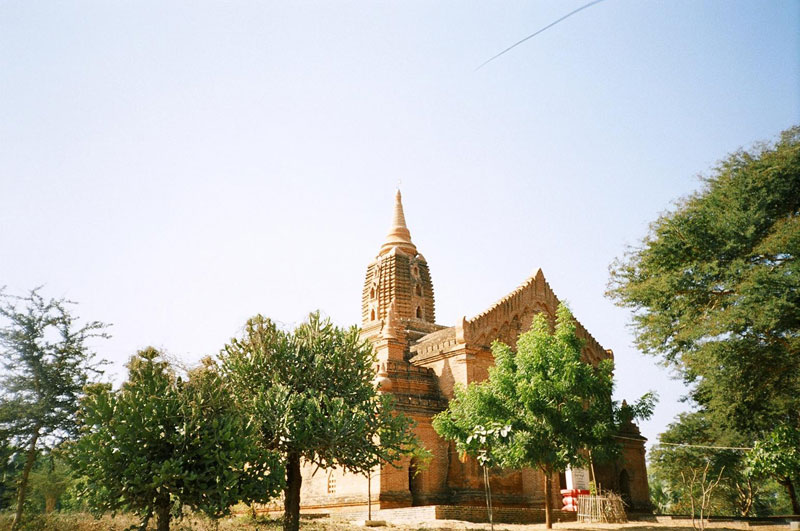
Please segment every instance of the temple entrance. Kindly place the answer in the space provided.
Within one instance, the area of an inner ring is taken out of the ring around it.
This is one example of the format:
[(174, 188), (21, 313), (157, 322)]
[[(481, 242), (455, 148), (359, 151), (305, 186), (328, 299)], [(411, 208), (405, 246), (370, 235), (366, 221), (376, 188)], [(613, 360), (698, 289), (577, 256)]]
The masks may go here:
[(422, 488), (422, 475), (419, 470), (418, 463), (416, 458), (413, 457), (409, 465), (408, 474), (408, 479), (409, 489), (412, 499), (412, 505), (417, 505), (421, 504), (420, 495)]
[(633, 509), (630, 487), (630, 478), (627, 470), (623, 470), (619, 476), (619, 484), (620, 495), (626, 505), (629, 509)]

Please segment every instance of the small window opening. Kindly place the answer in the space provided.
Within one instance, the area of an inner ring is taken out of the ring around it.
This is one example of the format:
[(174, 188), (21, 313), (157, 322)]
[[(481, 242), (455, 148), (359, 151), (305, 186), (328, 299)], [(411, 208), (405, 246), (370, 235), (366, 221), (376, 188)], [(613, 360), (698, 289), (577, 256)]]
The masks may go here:
[(328, 476), (327, 489), (327, 493), (332, 495), (336, 493), (336, 478), (334, 477), (332, 471)]
[(371, 320), (375, 321), (375, 310), (373, 310), (375, 309), (371, 310)]
[(416, 311), (416, 317), (418, 318), (422, 318), (422, 314), (421, 307), (417, 306)]
[(375, 299), (375, 288), (373, 287), (370, 292), (370, 297), (371, 299)]
[(420, 284), (417, 284), (415, 290), (417, 296), (422, 296), (422, 289)]

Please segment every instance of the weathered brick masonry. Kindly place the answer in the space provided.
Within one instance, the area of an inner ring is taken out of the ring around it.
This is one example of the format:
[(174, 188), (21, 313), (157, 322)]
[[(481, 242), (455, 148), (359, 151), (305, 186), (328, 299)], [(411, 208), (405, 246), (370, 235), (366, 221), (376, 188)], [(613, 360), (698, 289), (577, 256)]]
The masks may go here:
[[(511, 293), (502, 298), (483, 313), (449, 327), (436, 324), (433, 286), (427, 262), (411, 240), (398, 190), (391, 229), (376, 258), (368, 265), (362, 296), (362, 335), (373, 344), (377, 358), (376, 383), (382, 392), (393, 393), (399, 410), (416, 421), (415, 433), (434, 457), (426, 467), (418, 471), (416, 461), (409, 459), (374, 470), (370, 478), (373, 504), (381, 509), (436, 505), (435, 513), (444, 517), (448, 506), (479, 506), (484, 503), (482, 477), (477, 462), (471, 459), (460, 459), (452, 445), (438, 437), (431, 425), (431, 417), (446, 408), (455, 383), (467, 384), (485, 379), (493, 362), (490, 345), (496, 338), (514, 347), (519, 333), (528, 329), (535, 314), (543, 312), (552, 320), (559, 302), (540, 270)], [(635, 425), (631, 424), (621, 433), (622, 455), (615, 464), (595, 467), (598, 482), (605, 488), (620, 492), (637, 509), (650, 509), (644, 454), (644, 439)], [(302, 501), (305, 509), (358, 509), (367, 503), (367, 478), (338, 471), (316, 471), (309, 465), (304, 470)], [(543, 477), (541, 471), (529, 469), (495, 475), (491, 478), (493, 497), (496, 506), (509, 508), (509, 519), (517, 513), (512, 508), (540, 508), (544, 506)], [(592, 364), (613, 357), (612, 351), (604, 349), (579, 322), (578, 333), (585, 341), (583, 360)], [(560, 507), (559, 489), (554, 489), (553, 507)], [(554, 485), (559, 485), (559, 477), (554, 475)], [(534, 516), (518, 516), (520, 521)]]

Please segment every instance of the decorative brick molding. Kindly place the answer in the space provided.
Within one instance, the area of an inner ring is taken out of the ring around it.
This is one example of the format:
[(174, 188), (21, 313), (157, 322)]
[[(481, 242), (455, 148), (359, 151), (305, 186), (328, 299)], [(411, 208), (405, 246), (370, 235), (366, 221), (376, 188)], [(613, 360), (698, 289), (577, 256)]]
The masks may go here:
[[(515, 348), (518, 335), (529, 328), (535, 315), (543, 312), (553, 324), (559, 300), (540, 270), (507, 295), (476, 316), (449, 327), (435, 324), (434, 288), (427, 262), (410, 238), (399, 192), (395, 199), (391, 228), (375, 259), (368, 265), (362, 292), (362, 322), (361, 337), (372, 344), (376, 358), (374, 381), (380, 392), (394, 396), (396, 409), (416, 421), (415, 434), (433, 456), (426, 466), (407, 458), (376, 468), (372, 473), (371, 491), (365, 477), (341, 472), (334, 477), (304, 469), (301, 499), (304, 506), (314, 510), (351, 510), (360, 504), (365, 507), (368, 490), (383, 510), (391, 507), (401, 515), (424, 514), (426, 519), (454, 517), (476, 521), (484, 519), (482, 474), (476, 460), (458, 457), (454, 445), (441, 439), (432, 427), (432, 416), (445, 409), (457, 386), (484, 380), (495, 362), (489, 345), (497, 338)], [(498, 521), (533, 522), (543, 520), (544, 492), (542, 471), (527, 469), (520, 471), (498, 471), (491, 479)], [(596, 464), (596, 480), (605, 489), (625, 492), (636, 509), (649, 507), (649, 500), (643, 438), (632, 424), (620, 434), (623, 452), (616, 462), (605, 465)], [(584, 361), (594, 365), (604, 359), (613, 359), (613, 353), (605, 348), (576, 320), (577, 335), (586, 341), (581, 355)], [(564, 521), (574, 518), (574, 512), (556, 516)], [(553, 507), (559, 506), (558, 489), (554, 489)], [(377, 518), (391, 520), (390, 515)], [(558, 484), (558, 474), (552, 478)]]

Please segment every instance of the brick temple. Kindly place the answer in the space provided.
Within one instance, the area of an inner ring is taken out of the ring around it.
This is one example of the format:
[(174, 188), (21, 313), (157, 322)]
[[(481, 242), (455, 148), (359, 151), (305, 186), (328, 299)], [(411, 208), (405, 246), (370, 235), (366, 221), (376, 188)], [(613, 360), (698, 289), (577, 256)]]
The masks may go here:
[[(552, 321), (559, 302), (540, 270), (480, 314), (451, 326), (436, 324), (434, 290), (428, 263), (413, 242), (405, 221), (400, 192), (397, 191), (390, 230), (375, 259), (368, 265), (362, 298), (362, 336), (373, 344), (377, 359), (376, 384), (382, 392), (394, 394), (397, 409), (416, 421), (415, 431), (421, 442), (434, 456), (425, 468), (409, 458), (374, 470), (369, 479), (338, 470), (316, 471), (310, 466), (304, 467), (301, 499), (304, 509), (352, 510), (366, 506), (370, 491), (373, 506), (382, 509), (431, 505), (481, 505), (485, 502), (482, 474), (475, 459), (459, 457), (453, 444), (439, 438), (431, 424), (432, 417), (446, 408), (456, 382), (465, 385), (485, 379), (493, 362), (490, 345), (496, 339), (515, 347), (518, 334), (529, 329), (534, 314), (545, 312)], [(615, 490), (636, 510), (648, 510), (650, 506), (645, 459), (645, 439), (632, 422), (620, 432), (621, 456), (615, 464), (594, 465), (596, 480), (604, 490)], [(493, 502), (499, 507), (544, 507), (544, 479), (541, 470), (527, 469), (491, 475)], [(585, 362), (595, 364), (604, 359), (613, 359), (612, 351), (603, 348), (581, 324), (577, 322), (577, 333), (585, 342), (582, 355)], [(567, 474), (553, 476), (553, 508), (562, 506), (558, 487), (567, 488)]]

